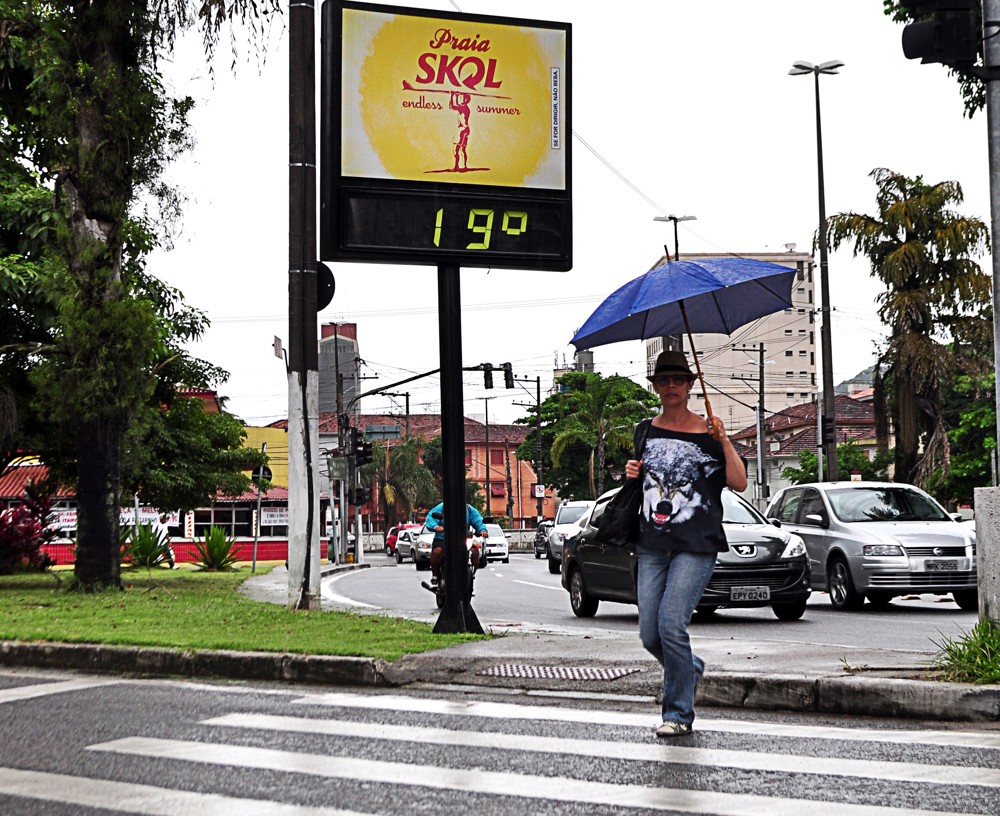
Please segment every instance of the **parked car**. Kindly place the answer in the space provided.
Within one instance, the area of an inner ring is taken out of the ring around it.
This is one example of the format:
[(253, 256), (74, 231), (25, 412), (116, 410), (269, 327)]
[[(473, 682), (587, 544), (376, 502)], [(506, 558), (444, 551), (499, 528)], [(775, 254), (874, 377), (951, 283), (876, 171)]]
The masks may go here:
[(386, 556), (394, 556), (396, 551), (396, 543), (398, 536), (400, 530), (415, 528), (420, 528), (421, 524), (404, 524), (391, 527), (386, 534), (384, 547)]
[(959, 523), (925, 492), (909, 484), (874, 482), (835, 482), (797, 485), (779, 491), (768, 506), (766, 515), (804, 540), (810, 559), (813, 588), (826, 589), (835, 610), (858, 610), (867, 598), (871, 606), (884, 607), (893, 597), (913, 593), (950, 594), (962, 610), (978, 610), (975, 529), (969, 525)]
[(559, 574), (562, 557), (563, 545), (566, 538), (579, 532), (588, 515), (595, 505), (595, 501), (564, 501), (558, 508), (552, 527), (548, 534), (547, 560), (550, 574)]
[[(710, 614), (723, 607), (770, 607), (777, 618), (788, 621), (802, 618), (810, 592), (809, 563), (803, 541), (799, 536), (768, 523), (764, 517), (741, 497), (727, 489), (722, 494), (724, 528), (729, 547), (728, 551), (719, 553), (711, 579), (696, 607), (697, 613)], [(595, 615), (601, 600), (636, 604), (637, 561), (635, 541), (621, 547), (596, 541), (597, 525), (609, 501), (617, 492), (617, 488), (602, 495), (588, 516), (579, 534), (565, 539), (561, 576), (562, 586), (569, 592), (571, 607), (577, 616), (588, 617)]]
[(534, 542), (534, 554), (536, 559), (540, 559), (541, 557), (545, 556), (548, 550), (548, 536), (554, 523), (550, 520), (541, 520), (537, 526)]
[(485, 526), (489, 537), (485, 540), (483, 552), (485, 557), (486, 562), (493, 561), (501, 561), (504, 563), (509, 563), (509, 548), (508, 537), (500, 526), (496, 524), (488, 523)]

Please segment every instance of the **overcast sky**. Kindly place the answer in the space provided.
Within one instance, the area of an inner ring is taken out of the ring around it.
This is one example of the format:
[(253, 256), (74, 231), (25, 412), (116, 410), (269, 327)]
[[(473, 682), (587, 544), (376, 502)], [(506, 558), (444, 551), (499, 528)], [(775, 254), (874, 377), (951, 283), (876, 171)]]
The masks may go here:
[[(463, 363), (511, 362), (517, 375), (551, 385), (553, 363), (572, 362), (571, 336), (607, 294), (649, 268), (673, 242), (673, 227), (653, 217), (668, 214), (697, 216), (679, 225), (680, 252), (735, 253), (809, 251), (818, 218), (813, 76), (791, 77), (787, 72), (795, 60), (845, 62), (839, 75), (820, 77), (827, 213), (876, 211), (871, 171), (882, 166), (930, 182), (957, 180), (966, 194), (961, 213), (990, 221), (985, 113), (965, 119), (957, 84), (943, 67), (905, 60), (900, 47), (901, 28), (882, 15), (882, 0), (804, 0), (600, 3), (580, 0), (429, 0), (401, 5), (442, 11), (500, 15), (572, 23), (574, 268), (567, 273), (462, 269)], [(232, 373), (220, 392), (243, 421), (256, 426), (287, 416), (287, 376), (271, 347), (275, 335), (287, 343), (287, 164), (288, 30), (275, 28), (264, 68), (242, 58), (231, 75), (228, 49), (222, 48), (212, 83), (195, 40), (184, 43), (169, 73), (177, 91), (194, 96), (197, 148), (174, 167), (171, 177), (190, 198), (175, 250), (152, 257), (150, 271), (181, 290), (189, 303), (207, 312), (213, 326), (193, 352)], [(436, 268), (345, 264), (335, 266), (336, 296), (319, 320), (357, 322), (365, 377), (363, 391), (439, 367)], [(877, 285), (865, 262), (844, 249), (830, 254), (834, 382), (850, 377), (874, 362), (874, 347), (884, 333), (876, 314)], [(490, 421), (509, 422), (526, 411), (514, 403), (533, 402), (534, 391), (483, 390), (481, 375), (465, 374), (466, 415), (481, 415), (488, 396)], [(599, 372), (640, 378), (645, 372), (643, 343), (636, 341), (594, 349)], [(437, 376), (406, 385), (412, 412), (440, 411)], [(365, 413), (402, 409), (402, 400), (374, 397), (362, 401)], [(709, 380), (722, 387), (730, 372), (705, 371)]]

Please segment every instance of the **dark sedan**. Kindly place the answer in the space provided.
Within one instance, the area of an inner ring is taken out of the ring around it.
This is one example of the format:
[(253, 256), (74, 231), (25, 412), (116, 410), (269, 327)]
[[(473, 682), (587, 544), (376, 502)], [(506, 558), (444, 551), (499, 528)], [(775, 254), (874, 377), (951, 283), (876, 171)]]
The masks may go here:
[[(744, 499), (728, 490), (723, 490), (723, 521), (729, 549), (719, 554), (713, 575), (697, 607), (698, 613), (709, 614), (722, 607), (769, 607), (780, 620), (797, 620), (804, 614), (810, 591), (810, 567), (804, 544), (800, 537), (772, 525)], [(563, 551), (561, 581), (569, 593), (572, 609), (577, 616), (588, 617), (595, 615), (601, 600), (635, 604), (637, 567), (635, 542), (621, 548), (596, 541), (597, 524), (615, 490), (600, 496), (580, 534), (565, 539)]]

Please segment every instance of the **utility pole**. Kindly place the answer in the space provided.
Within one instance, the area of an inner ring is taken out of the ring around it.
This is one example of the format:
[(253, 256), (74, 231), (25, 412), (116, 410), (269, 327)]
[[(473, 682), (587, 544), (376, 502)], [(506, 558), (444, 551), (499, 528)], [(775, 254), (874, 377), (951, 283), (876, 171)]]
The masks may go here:
[[(992, 261), (993, 269), (994, 363), (996, 381), (1000, 384), (1000, 320), (996, 319), (1000, 312), (1000, 36), (1000, 0), (984, 0), (982, 8), (987, 119), (990, 185)], [(1000, 625), (1000, 531), (994, 522), (1000, 512), (1000, 487), (974, 489), (977, 522), (979, 611), (981, 619)], [(997, 417), (1000, 417), (1000, 386), (996, 390)], [(998, 427), (998, 442), (1000, 442), (1000, 425)]]
[(384, 396), (395, 397), (405, 397), (405, 425), (404, 436), (408, 437), (410, 432), (410, 404), (409, 400), (410, 396), (410, 392), (401, 393), (388, 391), (381, 392)]
[(506, 477), (506, 489), (507, 495), (506, 514), (512, 527), (513, 525), (513, 497), (512, 480), (510, 462), (509, 440), (505, 437), (504, 442)]
[(319, 554), (319, 492), (317, 485), (319, 450), (318, 421), (318, 379), (316, 218), (315, 9), (312, 0), (304, 0), (289, 7), (289, 205), (288, 264), (289, 331), (288, 404), (289, 485), (288, 606), (298, 609), (320, 609)]
[[(765, 431), (765, 387), (764, 383), (765, 347), (762, 343), (746, 346), (734, 347), (735, 350), (747, 353), (754, 351), (758, 352), (758, 404), (756, 410), (757, 483), (758, 491), (758, 509), (763, 511), (767, 505), (768, 493), (765, 446), (766, 442)], [(750, 379), (750, 375), (734, 374), (731, 378), (743, 380)]]
[[(543, 473), (541, 427), (541, 417), (540, 410), (541, 396), (540, 377), (535, 377), (536, 388), (535, 419), (536, 441), (536, 455), (534, 465), (535, 472), (538, 485), (544, 485)], [(544, 496), (536, 496), (537, 510), (537, 521), (542, 521), (544, 512), (543, 507)], [(521, 403), (514, 403), (523, 407), (531, 407), (530, 405)], [(530, 378), (524, 376), (523, 380), (530, 382)]]
[(492, 500), (490, 482), (490, 456), (489, 433), (488, 402), (490, 398), (483, 398), (485, 409), (485, 462), (486, 472), (485, 479), (486, 501), (486, 510), (488, 516), (492, 516)]

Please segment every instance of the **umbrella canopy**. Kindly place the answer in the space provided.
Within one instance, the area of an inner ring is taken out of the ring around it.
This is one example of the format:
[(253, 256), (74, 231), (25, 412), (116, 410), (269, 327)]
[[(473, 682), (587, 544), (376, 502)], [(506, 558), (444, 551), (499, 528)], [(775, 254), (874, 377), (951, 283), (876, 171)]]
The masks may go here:
[(581, 350), (616, 342), (694, 332), (729, 334), (750, 321), (791, 307), (791, 289), (798, 270), (777, 264), (739, 257), (722, 257), (685, 261), (666, 261), (624, 285), (605, 299), (573, 337), (571, 343)]

